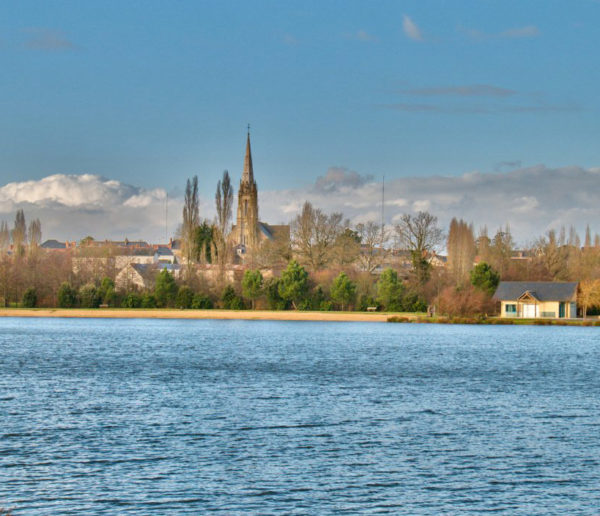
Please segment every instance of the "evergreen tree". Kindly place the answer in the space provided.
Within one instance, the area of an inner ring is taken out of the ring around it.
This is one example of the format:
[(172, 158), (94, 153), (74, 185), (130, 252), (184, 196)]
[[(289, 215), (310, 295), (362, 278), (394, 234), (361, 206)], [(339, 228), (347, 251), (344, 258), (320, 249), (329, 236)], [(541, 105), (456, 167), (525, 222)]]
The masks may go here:
[(155, 284), (154, 296), (157, 304), (160, 307), (172, 307), (175, 302), (178, 290), (175, 280), (165, 267), (157, 276)]
[(244, 297), (251, 300), (252, 308), (254, 310), (256, 300), (262, 295), (263, 283), (263, 276), (259, 270), (246, 270), (243, 277), (242, 284), (242, 292)]
[(178, 291), (175, 304), (177, 308), (186, 309), (191, 308), (193, 303), (194, 295), (193, 291), (187, 286), (181, 286)]
[(61, 308), (73, 308), (75, 305), (77, 300), (75, 291), (68, 282), (63, 282), (59, 288), (57, 293), (58, 305)]
[(354, 301), (356, 294), (356, 284), (342, 271), (334, 280), (331, 287), (331, 296), (334, 302), (340, 305), (342, 310)]
[(305, 301), (308, 293), (308, 272), (293, 259), (282, 273), (278, 286), (278, 290), (281, 297), (286, 301), (290, 302), (294, 309), (298, 309), (301, 302)]
[(471, 272), (470, 276), (471, 284), (475, 287), (491, 296), (493, 295), (500, 281), (500, 275), (488, 264), (483, 262), (476, 265)]
[(398, 311), (402, 310), (402, 304), (405, 288), (401, 280), (399, 279), (396, 271), (390, 268), (384, 270), (377, 283), (377, 300), (383, 307), (387, 311)]
[(35, 288), (29, 287), (24, 293), (23, 297), (22, 302), (23, 307), (28, 308), (33, 308), (37, 306), (37, 293)]

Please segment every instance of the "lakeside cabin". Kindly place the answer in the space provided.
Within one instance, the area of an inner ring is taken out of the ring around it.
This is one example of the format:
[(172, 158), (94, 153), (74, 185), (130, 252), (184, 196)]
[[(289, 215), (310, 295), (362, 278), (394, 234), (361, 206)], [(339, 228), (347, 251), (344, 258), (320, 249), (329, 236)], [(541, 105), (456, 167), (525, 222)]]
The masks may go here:
[(577, 304), (578, 282), (541, 282), (501, 281), (494, 295), (494, 299), (501, 302), (501, 309), (500, 316), (504, 318), (577, 318)]

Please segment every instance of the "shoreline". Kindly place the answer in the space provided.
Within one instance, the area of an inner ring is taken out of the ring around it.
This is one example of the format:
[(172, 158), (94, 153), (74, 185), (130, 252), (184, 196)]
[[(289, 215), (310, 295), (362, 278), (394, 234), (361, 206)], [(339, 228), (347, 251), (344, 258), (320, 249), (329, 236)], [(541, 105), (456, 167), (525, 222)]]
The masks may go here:
[(212, 320), (262, 320), (295, 321), (353, 322), (386, 322), (390, 316), (397, 315), (392, 313), (340, 312), (293, 311), (247, 310), (240, 311), (215, 309), (208, 310), (154, 309), (101, 309), (86, 309), (34, 308), (30, 309), (16, 308), (1, 308), (0, 317), (43, 318), (83, 318), (156, 319)]

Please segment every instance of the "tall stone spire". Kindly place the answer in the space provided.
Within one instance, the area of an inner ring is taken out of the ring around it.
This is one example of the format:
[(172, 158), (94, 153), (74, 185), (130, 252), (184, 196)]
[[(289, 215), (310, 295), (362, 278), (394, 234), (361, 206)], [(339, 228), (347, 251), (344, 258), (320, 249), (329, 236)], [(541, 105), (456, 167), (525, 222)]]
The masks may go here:
[(257, 186), (254, 179), (251, 152), (249, 129), (248, 125), (248, 131), (244, 167), (238, 192), (238, 199), (237, 222), (234, 233), (235, 243), (244, 254), (248, 251), (256, 248), (258, 241), (258, 227), (259, 223), (258, 214), (258, 207)]
[(254, 182), (253, 169), (251, 151), (250, 139), (250, 135), (249, 131), (250, 127), (248, 124), (247, 142), (246, 147), (246, 151), (244, 163), (244, 167), (241, 182), (247, 184), (253, 184)]

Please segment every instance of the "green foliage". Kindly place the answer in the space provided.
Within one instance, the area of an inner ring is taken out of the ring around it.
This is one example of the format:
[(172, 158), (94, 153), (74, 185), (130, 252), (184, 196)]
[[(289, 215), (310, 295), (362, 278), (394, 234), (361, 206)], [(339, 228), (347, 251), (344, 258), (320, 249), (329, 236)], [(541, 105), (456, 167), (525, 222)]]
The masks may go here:
[(266, 281), (263, 288), (266, 298), (268, 306), (270, 310), (284, 310), (288, 308), (288, 303), (283, 299), (279, 293), (279, 286), (280, 280), (277, 278), (271, 278)]
[[(323, 310), (322, 305), (323, 306), (327, 303), (334, 305), (327, 297), (321, 285), (319, 285), (314, 290), (311, 297), (311, 308), (318, 310)], [(333, 309), (333, 306), (329, 309), (329, 310)]]
[(411, 254), (413, 269), (415, 276), (416, 281), (418, 285), (424, 285), (429, 279), (431, 275), (431, 270), (432, 266), (422, 252), (417, 251), (413, 251)]
[(488, 264), (483, 262), (476, 265), (470, 273), (470, 278), (471, 284), (475, 287), (491, 296), (493, 295), (500, 281), (500, 275)]
[(377, 283), (377, 300), (383, 307), (387, 311), (399, 311), (403, 310), (402, 303), (405, 288), (401, 280), (399, 279), (395, 270), (388, 268), (383, 271)]
[(136, 293), (129, 293), (123, 300), (121, 306), (124, 308), (140, 308), (142, 305), (142, 296)]
[(201, 294), (195, 294), (192, 302), (191, 309), (213, 309), (214, 307), (212, 300), (208, 296)]
[(332, 311), (333, 309), (333, 303), (330, 301), (322, 301), (319, 306), (319, 310), (322, 311)]
[(34, 308), (37, 304), (37, 293), (35, 288), (29, 286), (23, 295), (22, 302), (22, 306), (26, 308)]
[(98, 291), (93, 284), (89, 283), (81, 287), (79, 291), (80, 306), (83, 308), (98, 308), (102, 301)]
[(101, 282), (100, 286), (98, 289), (98, 294), (100, 298), (102, 303), (109, 305), (115, 306), (117, 301), (117, 296), (115, 292), (115, 285), (113, 280), (108, 277), (104, 277)]
[(282, 273), (278, 287), (279, 295), (286, 301), (290, 302), (295, 309), (303, 309), (300, 305), (304, 306), (308, 290), (308, 272), (293, 259)]
[(425, 312), (427, 309), (427, 304), (417, 293), (411, 292), (405, 295), (402, 301), (402, 311), (409, 312)]
[(246, 308), (244, 302), (243, 298), (236, 293), (232, 285), (227, 285), (222, 294), (221, 301), (224, 309), (238, 310), (242, 310)]
[(175, 304), (177, 308), (187, 309), (191, 308), (193, 303), (194, 295), (193, 291), (187, 286), (181, 286), (178, 291)]
[(57, 293), (58, 303), (59, 308), (73, 308), (76, 303), (76, 293), (68, 282), (63, 282), (59, 288)]
[(253, 310), (254, 309), (256, 300), (262, 295), (263, 287), (263, 276), (259, 270), (246, 270), (243, 277), (242, 284), (242, 292), (244, 297), (251, 300)]
[(164, 269), (157, 275), (154, 294), (158, 307), (172, 307), (175, 303), (178, 291), (178, 287), (173, 276), (167, 269)]
[(153, 308), (157, 308), (158, 304), (155, 296), (151, 294), (148, 293), (143, 296), (141, 304), (141, 307), (147, 309)]
[(331, 287), (331, 298), (336, 304), (340, 305), (342, 310), (354, 301), (356, 294), (356, 284), (342, 271), (334, 280)]
[(366, 294), (362, 294), (359, 299), (358, 308), (359, 311), (367, 311), (367, 308), (371, 307), (375, 307), (379, 308), (379, 304), (378, 303), (373, 297)]
[(195, 228), (193, 236), (194, 258), (196, 261), (200, 261), (204, 260), (208, 263), (212, 263), (212, 247), (214, 240), (214, 227), (205, 221)]

